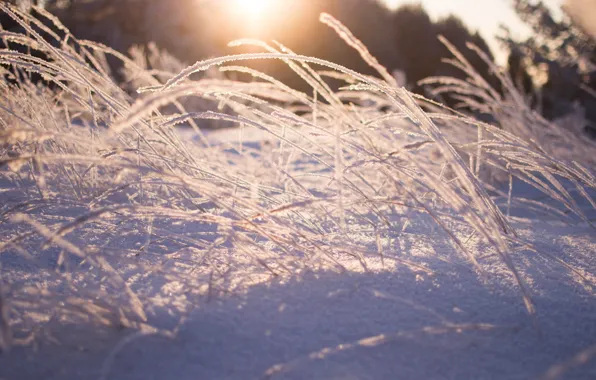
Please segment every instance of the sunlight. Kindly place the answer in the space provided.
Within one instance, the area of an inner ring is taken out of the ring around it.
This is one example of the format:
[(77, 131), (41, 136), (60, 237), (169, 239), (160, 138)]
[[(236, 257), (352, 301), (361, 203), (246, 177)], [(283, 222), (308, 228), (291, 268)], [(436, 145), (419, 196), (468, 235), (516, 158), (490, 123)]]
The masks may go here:
[(251, 17), (257, 17), (262, 15), (267, 12), (271, 5), (273, 0), (235, 0), (234, 5), (237, 11)]

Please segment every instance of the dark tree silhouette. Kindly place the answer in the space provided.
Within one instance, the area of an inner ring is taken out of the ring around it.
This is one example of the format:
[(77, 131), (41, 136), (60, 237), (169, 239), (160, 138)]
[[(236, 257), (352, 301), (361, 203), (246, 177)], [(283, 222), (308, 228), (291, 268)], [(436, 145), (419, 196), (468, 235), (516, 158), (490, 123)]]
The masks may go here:
[[(533, 68), (546, 68), (547, 79), (537, 90), (541, 95), (541, 103), (537, 105), (542, 111), (545, 117), (552, 119), (557, 118), (574, 111), (579, 104), (584, 109), (587, 120), (586, 131), (593, 133), (596, 120), (596, 42), (591, 36), (584, 32), (572, 18), (567, 16), (560, 20), (555, 20), (549, 8), (542, 1), (514, 0), (513, 5), (515, 10), (522, 21), (532, 28), (534, 35), (524, 41), (515, 40), (506, 29), (504, 35), (499, 38), (504, 46), (513, 54), (525, 56), (532, 64)], [(509, 65), (509, 71), (512, 76), (525, 76), (529, 74), (520, 74), (519, 70), (527, 69)]]
[[(50, 0), (47, 4), (77, 37), (101, 42), (124, 53), (134, 45), (146, 45), (153, 42), (182, 61), (191, 62), (212, 56), (251, 51), (262, 51), (262, 48), (228, 48), (227, 43), (232, 40), (246, 37), (259, 39), (275, 45), (272, 40), (279, 41), (297, 53), (313, 56), (335, 62), (362, 73), (376, 75), (375, 71), (362, 60), (359, 54), (341, 40), (332, 29), (319, 22), (319, 13), (324, 12), (330, 13), (348, 27), (389, 71), (399, 69), (405, 72), (408, 85), (416, 92), (424, 91), (417, 82), (429, 76), (444, 75), (463, 77), (463, 73), (441, 62), (441, 58), (451, 58), (451, 54), (437, 39), (438, 34), (444, 34), (484, 76), (488, 76), (487, 66), (465, 46), (466, 42), (474, 43), (491, 56), (488, 46), (478, 33), (471, 33), (461, 20), (454, 16), (447, 17), (434, 23), (421, 5), (405, 5), (392, 12), (381, 0), (292, 0), (276, 1), (271, 17), (259, 21), (258, 28), (247, 28), (248, 15), (234, 10), (232, 0), (142, 0), (143, 6), (139, 6), (139, 0)], [(304, 90), (310, 88), (283, 63), (274, 61), (252, 61), (243, 63), (265, 71), (292, 86)]]
[[(181, 60), (191, 62), (212, 56), (251, 51), (263, 51), (259, 49), (239, 48), (231, 49), (226, 46), (229, 41), (241, 38), (257, 38), (270, 43), (275, 39), (297, 53), (315, 56), (338, 63), (367, 74), (374, 74), (373, 70), (364, 63), (357, 52), (348, 46), (328, 27), (318, 21), (320, 12), (328, 12), (346, 24), (354, 33), (385, 66), (394, 66), (398, 58), (393, 41), (391, 12), (380, 0), (287, 0), (274, 2), (274, 13), (256, 28), (246, 28), (250, 16), (234, 10), (233, 0), (143, 0), (143, 6), (139, 7), (139, 0), (70, 0), (69, 6), (58, 10), (59, 16), (77, 37), (98, 41), (121, 51), (127, 51), (132, 45), (145, 45), (152, 41)], [(266, 71), (292, 86), (307, 89), (306, 85), (282, 63), (269, 61), (259, 62), (254, 61), (246, 64)]]
[[(492, 53), (484, 39), (477, 33), (472, 33), (457, 16), (451, 15), (433, 23), (426, 11), (420, 4), (408, 4), (397, 9), (393, 16), (396, 48), (402, 60), (398, 64), (405, 73), (409, 86), (416, 92), (424, 92), (424, 88), (419, 85), (419, 81), (430, 76), (449, 76), (464, 79), (467, 74), (447, 63), (443, 62), (443, 59), (454, 57), (438, 39), (438, 35), (442, 35), (453, 44), (484, 78), (494, 85), (497, 85), (496, 80), (490, 73), (488, 65), (474, 52), (467, 47), (466, 43), (473, 43), (486, 53), (489, 58), (493, 59)], [(441, 100), (452, 106), (457, 102), (447, 97)]]
[(400, 69), (404, 71), (409, 85), (416, 90), (420, 90), (416, 83), (427, 77), (435, 74), (437, 65), (440, 57), (438, 53), (440, 46), (435, 29), (434, 24), (425, 10), (420, 4), (409, 4), (400, 7), (394, 12), (393, 19), (396, 48), (401, 59), (398, 63)]
[(520, 49), (514, 49), (509, 52), (507, 64), (508, 71), (511, 78), (514, 84), (518, 90), (525, 94), (531, 94), (533, 91), (533, 84), (531, 76), (528, 73), (528, 69), (526, 64), (523, 60), (524, 56)]
[[(442, 35), (458, 49), (479, 73), (485, 78), (489, 78), (489, 67), (477, 54), (471, 51), (467, 46), (468, 43), (472, 43), (486, 53), (489, 58), (493, 59), (492, 53), (484, 39), (476, 32), (472, 34), (460, 19), (453, 15), (439, 20), (435, 25), (436, 33)], [(465, 74), (451, 65), (441, 62), (438, 65), (435, 75), (446, 75), (458, 78), (465, 79)], [(445, 47), (441, 44), (441, 49), (439, 54), (441, 58), (450, 57), (451, 55)]]
[[(337, 63), (362, 73), (374, 75), (375, 71), (366, 64), (355, 50), (342, 41), (332, 29), (318, 21), (321, 12), (329, 13), (346, 25), (367, 47), (380, 63), (388, 67), (395, 67), (398, 57), (393, 40), (391, 12), (380, 0), (320, 0), (316, 1), (300, 0), (289, 0), (276, 3), (275, 16), (268, 23), (267, 27), (254, 32), (253, 36), (246, 36), (246, 29), (230, 29), (225, 32), (224, 41), (244, 37), (255, 37), (268, 42), (272, 40), (279, 41), (296, 53), (313, 56)], [(307, 90), (308, 86), (281, 62), (267, 62), (249, 62), (250, 65), (262, 68), (292, 86)], [(223, 40), (220, 45), (224, 51)], [(262, 51), (262, 49), (255, 49), (251, 51)]]

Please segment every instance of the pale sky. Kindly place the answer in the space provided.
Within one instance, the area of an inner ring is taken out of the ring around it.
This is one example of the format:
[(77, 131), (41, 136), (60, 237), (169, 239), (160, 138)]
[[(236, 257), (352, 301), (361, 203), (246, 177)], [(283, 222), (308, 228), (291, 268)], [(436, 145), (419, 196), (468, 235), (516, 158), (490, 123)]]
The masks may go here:
[[(458, 15), (472, 31), (478, 30), (487, 41), (497, 60), (502, 64), (506, 57), (499, 49), (499, 45), (493, 36), (499, 31), (499, 25), (503, 24), (507, 25), (515, 36), (523, 37), (529, 33), (529, 29), (523, 25), (512, 8), (510, 0), (383, 0), (392, 7), (396, 7), (402, 4), (413, 3), (421, 3), (433, 19), (452, 14)], [(563, 0), (543, 0), (544, 3), (559, 10)], [(555, 15), (561, 14), (558, 11)]]

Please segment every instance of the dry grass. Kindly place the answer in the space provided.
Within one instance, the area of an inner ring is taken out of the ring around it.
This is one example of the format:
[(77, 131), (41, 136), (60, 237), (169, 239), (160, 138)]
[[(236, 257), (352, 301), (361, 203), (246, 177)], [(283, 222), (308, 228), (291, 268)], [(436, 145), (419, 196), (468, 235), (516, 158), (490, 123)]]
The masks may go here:
[[(484, 273), (479, 255), (466, 243), (474, 235), (501, 259), (518, 285), (528, 311), (534, 313), (532, 299), (510, 255), (522, 244), (508, 217), (510, 205), (522, 201), (505, 192), (505, 207), (494, 202), (500, 195), (492, 178), (524, 182), (544, 193), (550, 200), (537, 205), (570, 221), (591, 222), (577, 202), (582, 197), (596, 207), (590, 192), (595, 189), (593, 144), (550, 123), (529, 109), (508, 78), (492, 66), (506, 88), (505, 96), (489, 86), (452, 47), (454, 63), (469, 75), (468, 82), (449, 78), (428, 79), (441, 85), (436, 91), (458, 94), (464, 104), (491, 116), (500, 127), (448, 109), (399, 87), (355, 37), (328, 14), (321, 17), (380, 74), (381, 79), (365, 76), (330, 62), (297, 54), (283, 45), (246, 40), (233, 43), (260, 45), (264, 53), (233, 55), (199, 62), (176, 73), (146, 67), (106, 47), (74, 38), (55, 18), (38, 9), (54, 25), (51, 29), (16, 9), (0, 4), (0, 9), (21, 23), (26, 34), (1, 33), (3, 40), (44, 54), (45, 59), (7, 49), (0, 50), (5, 80), (0, 85), (0, 177), (5, 201), (0, 209), (1, 242), (3, 293), (0, 288), (3, 344), (8, 341), (8, 318), (13, 326), (32, 331), (38, 322), (74, 318), (142, 327), (156, 302), (183, 309), (183, 302), (140, 290), (151, 275), (159, 274), (167, 287), (179, 289), (189, 300), (276, 276), (291, 276), (306, 270), (368, 270), (371, 262), (390, 260), (424, 271), (421, 266), (384, 248), (386, 236), (396, 236), (421, 213), (429, 217), (461, 254), (461, 261)], [(312, 93), (299, 92), (262, 73), (240, 66), (242, 60), (281, 59), (312, 88)], [(207, 119), (238, 124), (239, 141), (212, 145), (200, 129)], [(143, 86), (135, 99), (112, 81), (106, 57), (110, 54), (123, 60), (131, 83)], [(216, 68), (220, 71), (250, 73), (256, 80), (251, 83), (194, 75)], [(327, 75), (343, 79), (347, 85), (336, 92), (323, 80)], [(257, 130), (264, 136), (260, 143), (244, 143), (241, 135)], [(184, 138), (174, 126), (182, 124), (194, 129), (197, 138)], [(28, 79), (31, 74), (41, 75), (53, 88), (35, 84)], [(189, 99), (219, 107), (209, 111), (195, 109)], [(346, 268), (344, 258), (356, 260), (361, 269)], [(577, 270), (556, 257), (547, 257), (573, 271)], [(241, 270), (243, 276), (230, 279), (230, 271)], [(41, 272), (31, 274), (28, 265), (37, 266)], [(41, 315), (50, 307), (53, 315)]]

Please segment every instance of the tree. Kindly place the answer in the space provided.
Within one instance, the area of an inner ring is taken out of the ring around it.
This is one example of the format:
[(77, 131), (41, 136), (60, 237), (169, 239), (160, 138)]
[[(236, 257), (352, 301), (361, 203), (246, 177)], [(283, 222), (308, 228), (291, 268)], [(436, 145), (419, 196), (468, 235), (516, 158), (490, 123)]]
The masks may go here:
[[(391, 11), (379, 0), (283, 0), (275, 3), (274, 16), (267, 20), (266, 25), (252, 31), (245, 28), (231, 28), (224, 31), (225, 38), (220, 45), (223, 52), (226, 43), (231, 40), (246, 37), (254, 37), (270, 43), (273, 40), (278, 41), (296, 53), (316, 57), (337, 63), (362, 73), (374, 75), (375, 71), (366, 64), (355, 50), (342, 41), (332, 29), (319, 22), (319, 15), (323, 12), (331, 14), (349, 28), (355, 36), (363, 42), (380, 63), (390, 68), (397, 66), (398, 56), (393, 40)], [(276, 61), (248, 62), (247, 64), (264, 70), (293, 87), (305, 90), (310, 88), (284, 64)], [(242, 25), (245, 20), (231, 18), (231, 23)], [(225, 8), (224, 4), (230, 0), (216, 0)], [(240, 50), (243, 51), (262, 51), (261, 48)], [(231, 17), (245, 17), (242, 15), (235, 15)], [(225, 12), (224, 8), (219, 12)]]
[[(496, 85), (496, 79), (491, 76), (488, 65), (474, 52), (467, 47), (467, 43), (472, 43), (484, 51), (489, 59), (494, 59), (486, 42), (477, 32), (472, 33), (458, 17), (450, 15), (437, 21), (433, 22), (423, 7), (419, 4), (409, 4), (398, 8), (394, 13), (393, 18), (397, 50), (401, 59), (401, 69), (405, 72), (408, 85), (416, 92), (424, 92), (424, 88), (418, 82), (430, 76), (448, 76), (461, 79), (465, 79), (466, 74), (442, 60), (453, 56), (446, 47), (439, 41), (438, 36), (442, 35), (456, 47), (484, 78)], [(447, 97), (440, 100), (451, 106), (457, 104), (454, 99)]]
[(511, 63), (517, 63), (515, 67), (509, 66), (509, 73), (519, 77), (519, 69), (534, 73), (534, 80), (537, 73), (543, 75), (545, 79), (533, 82), (542, 97), (539, 106), (546, 118), (553, 119), (563, 116), (576, 110), (578, 105), (585, 110), (587, 121), (586, 129), (592, 128), (596, 119), (596, 41), (580, 27), (568, 13), (559, 21), (553, 17), (550, 9), (542, 1), (513, 0), (514, 9), (522, 21), (532, 28), (534, 34), (525, 40), (520, 41), (513, 38), (505, 27), (503, 36), (499, 37), (502, 44), (514, 55), (527, 57), (522, 68), (514, 58)]
[[(328, 27), (319, 22), (319, 13), (326, 12), (332, 14), (349, 27), (365, 44), (381, 63), (390, 66), (394, 66), (398, 56), (394, 49), (391, 16), (391, 11), (379, 0), (286, 0), (273, 2), (271, 14), (253, 30), (246, 26), (251, 22), (246, 14), (235, 10), (235, 3), (231, 0), (70, 0), (69, 6), (58, 9), (60, 18), (77, 37), (101, 42), (124, 53), (134, 45), (145, 45), (154, 41), (160, 49), (167, 51), (182, 61), (192, 62), (212, 56), (251, 51), (264, 51), (260, 48), (228, 48), (227, 43), (238, 38), (257, 38), (271, 44), (275, 39), (297, 53), (314, 56), (335, 62), (364, 73), (374, 74), (373, 70), (364, 63), (357, 52), (348, 46)], [(250, 61), (244, 64), (263, 70), (294, 87), (306, 89), (307, 85), (280, 61)]]
[[(493, 56), (487, 43), (478, 32), (472, 33), (458, 17), (452, 15), (439, 20), (435, 25), (436, 33), (442, 35), (457, 48), (472, 65), (484, 78), (489, 78), (489, 67), (478, 55), (470, 51), (466, 44), (472, 43), (485, 52), (490, 59), (494, 60)], [(465, 74), (451, 65), (441, 62), (438, 66), (435, 75), (446, 75), (462, 79), (465, 79)], [(442, 58), (450, 57), (450, 53), (442, 44), (439, 55)]]
[(399, 68), (405, 72), (408, 83), (414, 90), (421, 90), (417, 84), (418, 81), (435, 74), (438, 61), (440, 60), (438, 53), (440, 46), (435, 29), (435, 26), (424, 8), (419, 4), (409, 4), (400, 7), (393, 13), (393, 19), (396, 48), (400, 57)]

